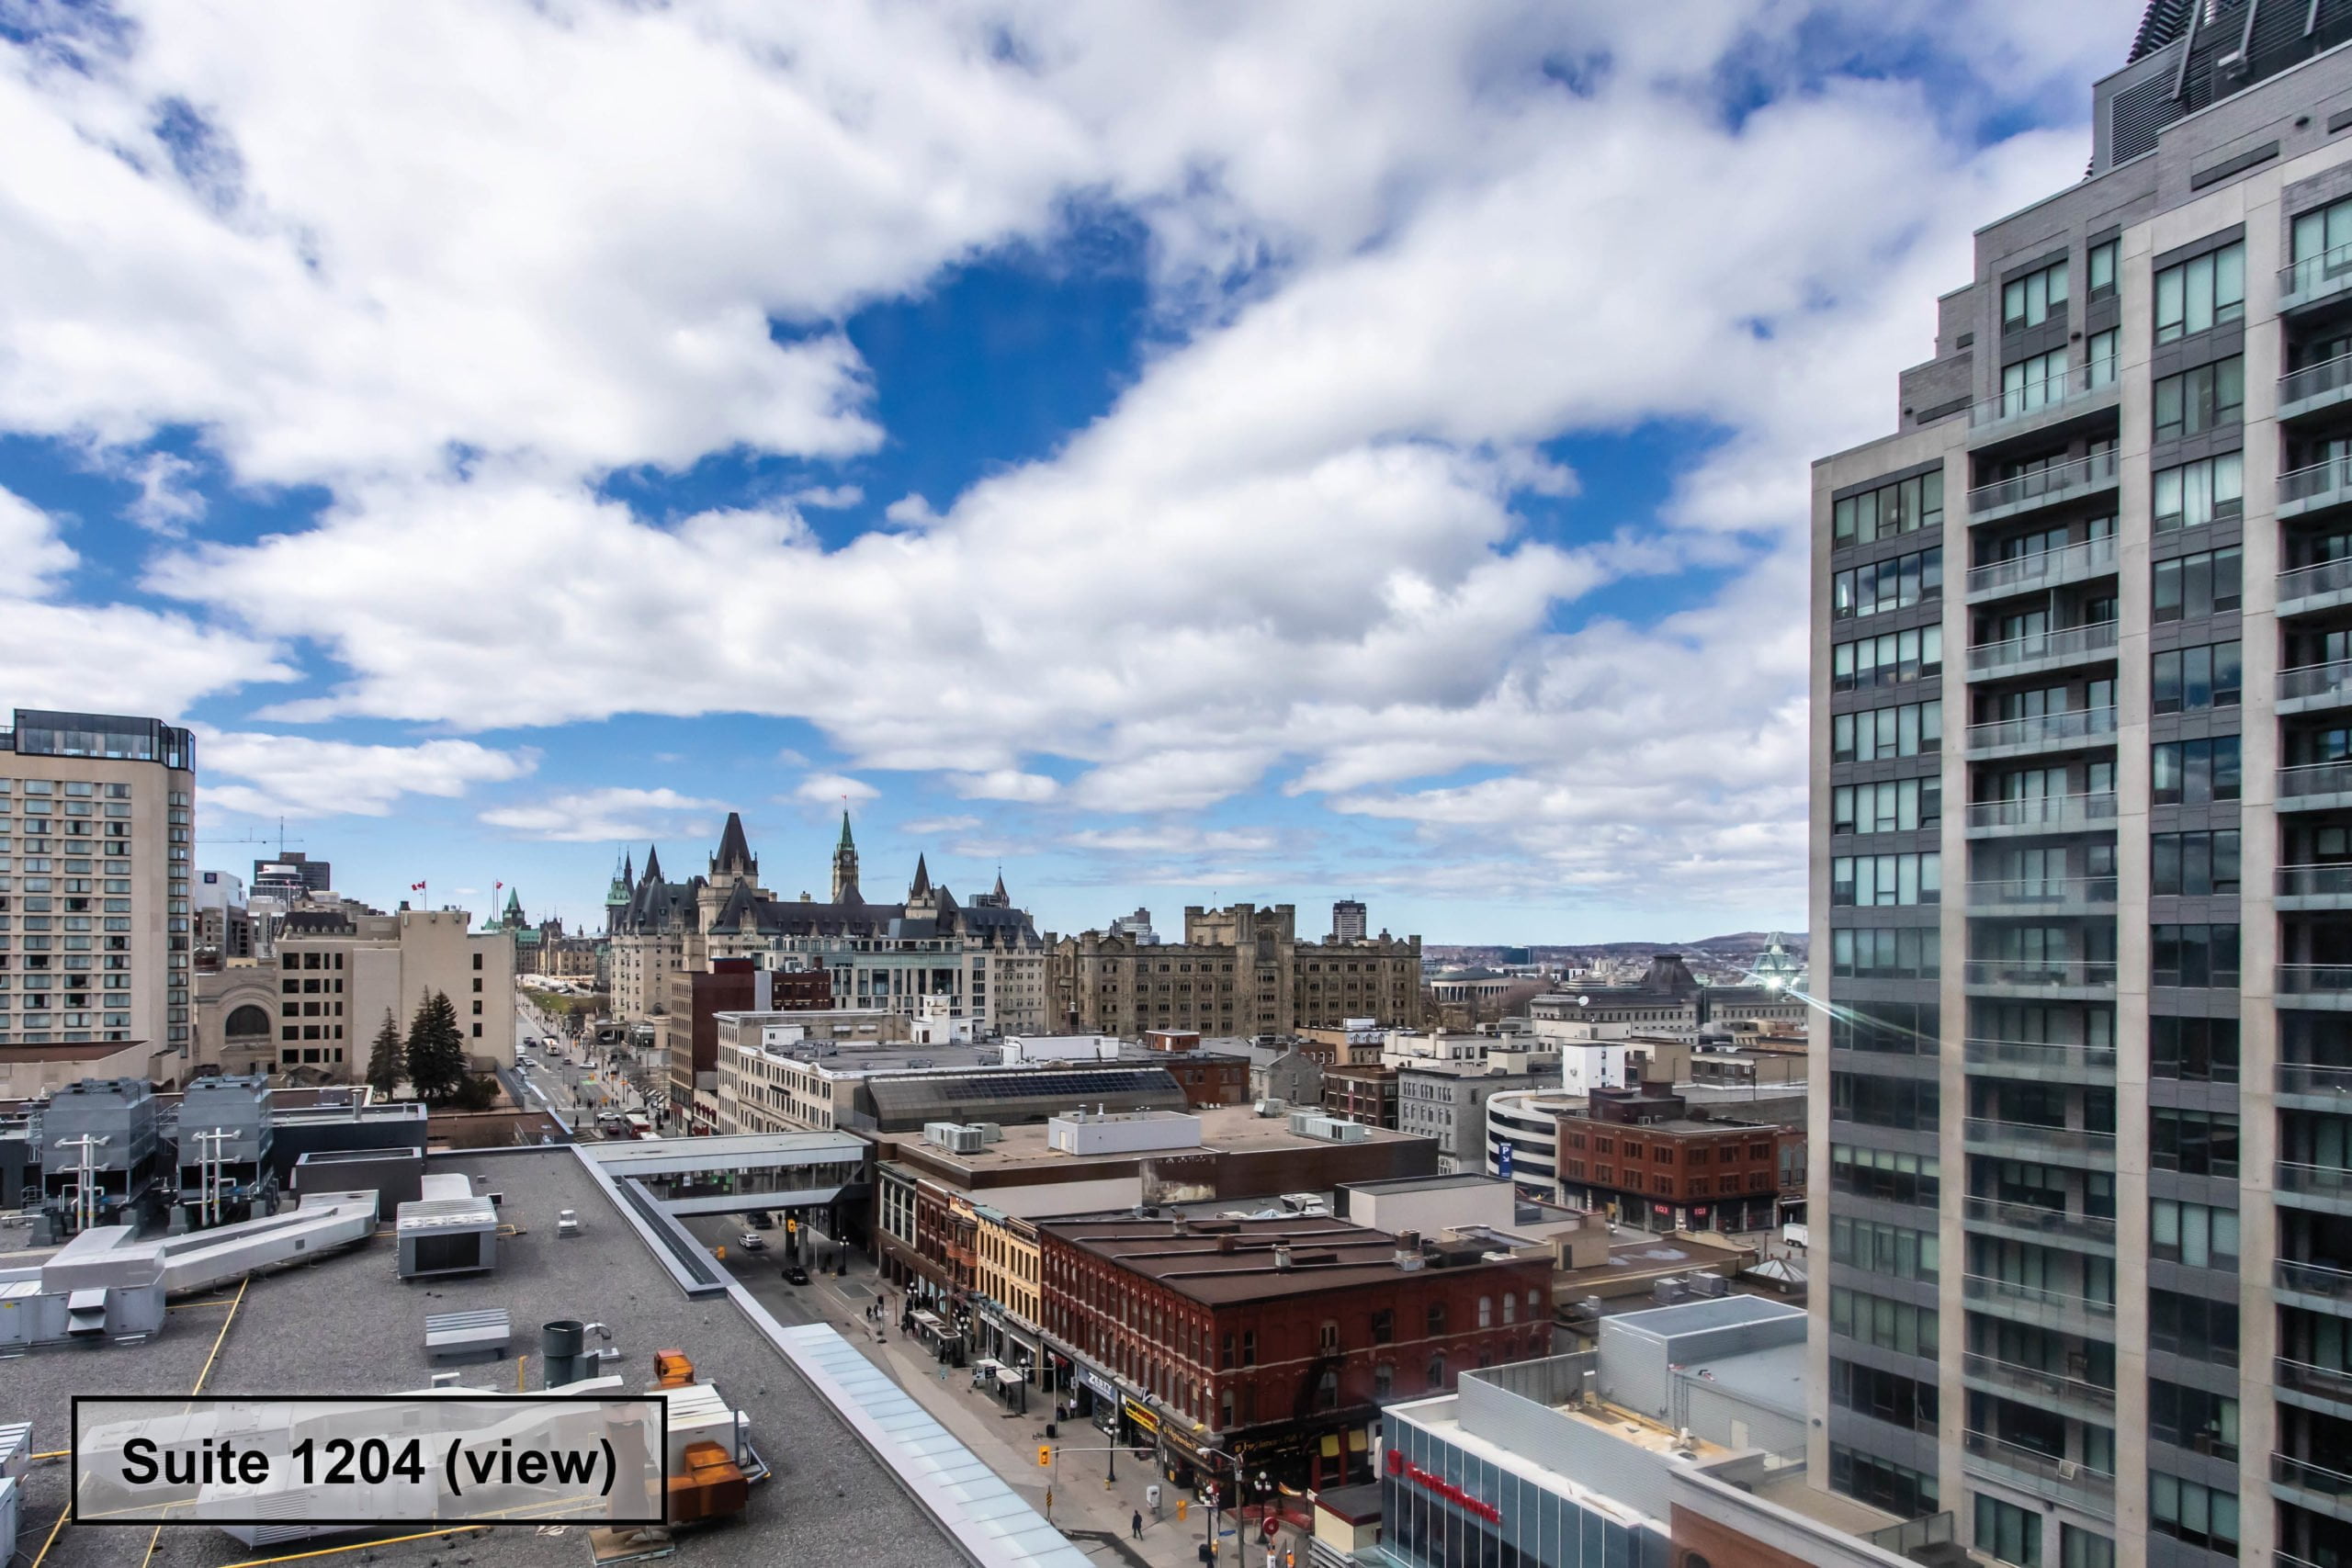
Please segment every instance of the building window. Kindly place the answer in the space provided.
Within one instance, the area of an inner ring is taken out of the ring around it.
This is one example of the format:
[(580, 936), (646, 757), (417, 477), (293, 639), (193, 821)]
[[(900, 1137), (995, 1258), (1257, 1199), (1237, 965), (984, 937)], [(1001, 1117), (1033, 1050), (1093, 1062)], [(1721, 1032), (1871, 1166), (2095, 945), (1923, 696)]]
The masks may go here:
[(2241, 739), (2235, 735), (2203, 739), (2157, 743), (2152, 747), (2152, 802), (2158, 805), (2202, 805), (2240, 798), (2242, 787)]
[(2241, 891), (2241, 838), (2238, 830), (2152, 834), (2151, 893), (2161, 896), (2235, 896)]
[(2204, 616), (2238, 610), (2242, 604), (2242, 552), (2236, 546), (2154, 563), (2153, 620), (2161, 623)]
[(1427, 1370), (1427, 1386), (1433, 1391), (1446, 1386), (1447, 1373), (1447, 1358), (1442, 1351), (1430, 1357)]
[(1833, 577), (1833, 618), (1844, 619), (1871, 616), (1940, 600), (1943, 583), (1942, 549), (1939, 547), (1837, 572)]
[(2026, 1568), (2041, 1568), (2041, 1521), (2039, 1513), (1981, 1493), (1975, 1498), (1975, 1546), (1998, 1561)]
[(2154, 713), (2166, 714), (2237, 705), (2242, 698), (2242, 644), (2235, 641), (2156, 652), (2152, 659), (2153, 702)]
[(2152, 925), (2152, 985), (2161, 987), (2235, 988), (2239, 982), (2239, 927), (2233, 924), (2165, 924)]
[[(2154, 279), (2154, 341), (2163, 344), (2243, 317), (2245, 295), (2245, 254), (2242, 241), (2158, 272)], [(2322, 215), (2312, 214), (2298, 220), (2295, 232), (2300, 242), (2307, 219)]]
[(2233, 1557), (2236, 1555), (2239, 1539), (2239, 1499), (2233, 1492), (2217, 1490), (2156, 1472), (2150, 1472), (2150, 1528), (2157, 1532)]
[(2120, 241), (2112, 239), (2089, 247), (2086, 253), (2087, 298), (2094, 300), (2114, 294), (2119, 286)]
[(2243, 511), (2243, 453), (2230, 453), (2155, 471), (2154, 478), (2153, 527), (2158, 532), (2173, 531), (2240, 516)]
[(1429, 1303), (1426, 1314), (1426, 1333), (1432, 1337), (1446, 1333), (1446, 1304), (1441, 1301)]
[(2154, 380), (2153, 388), (2154, 438), (2158, 441), (2175, 440), (2242, 421), (2244, 396), (2244, 356), (2236, 355)]
[(2063, 260), (2018, 278), (2007, 280), (2003, 289), (2003, 330), (2013, 331), (2041, 324), (2054, 312), (2062, 312), (2067, 299), (2068, 269)]
[(1943, 522), (1943, 474), (1939, 468), (1835, 502), (1832, 510), (1834, 548), (1860, 544), (1920, 530), (1939, 531)]
[(1319, 1350), (1322, 1355), (1336, 1355), (1340, 1348), (1339, 1325), (1334, 1321), (1326, 1320), (1320, 1326), (1319, 1337)]
[(2000, 412), (2005, 416), (2020, 414), (2064, 401), (2067, 394), (2068, 353), (2061, 347), (2003, 366)]

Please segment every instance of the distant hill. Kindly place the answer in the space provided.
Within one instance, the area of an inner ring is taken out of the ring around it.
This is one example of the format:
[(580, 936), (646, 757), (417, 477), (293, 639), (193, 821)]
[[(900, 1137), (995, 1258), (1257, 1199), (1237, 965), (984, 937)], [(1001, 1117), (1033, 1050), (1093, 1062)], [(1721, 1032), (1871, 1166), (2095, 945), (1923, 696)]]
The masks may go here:
[[(1687, 941), (1632, 941), (1595, 943), (1560, 944), (1526, 944), (1534, 962), (1557, 962), (1581, 958), (1604, 957), (1621, 959), (1644, 957), (1661, 952), (1692, 953), (1748, 955), (1762, 950), (1773, 933), (1763, 931), (1745, 931)], [(1453, 945), (1424, 943), (1423, 954), (1453, 963), (1498, 963), (1506, 944)], [(1781, 940), (1792, 953), (1803, 956), (1809, 947), (1804, 931), (1782, 931)]]

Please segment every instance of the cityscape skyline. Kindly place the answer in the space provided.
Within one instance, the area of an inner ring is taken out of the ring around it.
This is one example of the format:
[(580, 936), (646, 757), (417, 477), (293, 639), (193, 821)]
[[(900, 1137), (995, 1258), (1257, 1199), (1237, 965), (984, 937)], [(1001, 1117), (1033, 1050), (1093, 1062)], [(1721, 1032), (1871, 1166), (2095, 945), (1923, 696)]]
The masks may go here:
[[(1395, 13), (1380, 24), (1025, 16), (1020, 49), (981, 47), (965, 13), (804, 22), (588, 7), (574, 27), (526, 10), (412, 26), (220, 22), (164, 6), (112, 29), (66, 12), (7, 36), (0, 88), (24, 195), (0, 239), (16, 287), (0, 310), (0, 546), (26, 568), (0, 585), (0, 700), (184, 721), (211, 761), (203, 852), (224, 864), (241, 834), (329, 840), (355, 891), (525, 886), (540, 905), (584, 915), (623, 843), (695, 844), (734, 808), (779, 848), (851, 796), (880, 861), (930, 853), (960, 883), (1006, 874), (1057, 927), (1172, 900), (1371, 898), (1383, 923), (1465, 941), (1605, 938), (1635, 908), (1662, 932), (1795, 925), (1803, 890), (1803, 463), (1880, 420), (1878, 366), (1926, 334), (1929, 279), (1951, 275), (1973, 224), (2080, 168), (2086, 80), (2118, 56), (2135, 6), (1851, 7), (1828, 29), (1775, 10)], [(560, 96), (518, 106), (516, 62), (544, 55), (578, 78), (628, 75), (651, 143)], [(392, 59), (430, 89), (344, 115)], [(1281, 84), (1224, 103), (1171, 88), (1192, 78)], [(292, 127), (348, 123), (334, 159)]]

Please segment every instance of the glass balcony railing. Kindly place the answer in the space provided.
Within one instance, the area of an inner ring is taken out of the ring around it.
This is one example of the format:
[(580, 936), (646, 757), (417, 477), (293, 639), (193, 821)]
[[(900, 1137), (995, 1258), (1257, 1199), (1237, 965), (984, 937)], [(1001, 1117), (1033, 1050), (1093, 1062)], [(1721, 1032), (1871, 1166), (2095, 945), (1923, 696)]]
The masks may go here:
[(1973, 803), (1967, 807), (1967, 827), (1973, 829), (2016, 829), (2025, 830), (2061, 830), (2112, 827), (2117, 818), (2117, 796), (2110, 792), (2065, 795), (2045, 795)]
[(2280, 1259), (2276, 1264), (2275, 1287), (2280, 1291), (2342, 1301), (2352, 1301), (2352, 1272), (2324, 1264)]
[(2352, 354), (2346, 354), (2286, 373), (2279, 378), (2278, 385), (2278, 403), (2281, 407), (2301, 402), (2352, 386)]
[(1970, 986), (2030, 990), (2114, 988), (2118, 966), (2112, 962), (2098, 962), (2006, 959), (1977, 959), (1965, 962), (1963, 982)]
[(2112, 876), (2088, 876), (2081, 877), (2035, 877), (1968, 883), (1967, 891), (1970, 907), (2004, 906), (2050, 909), (2115, 903), (2117, 897), (2117, 879)]
[(2352, 481), (2352, 455), (2346, 455), (2281, 473), (2278, 479), (2277, 497), (2280, 506), (2294, 505), (2341, 491)]
[(2352, 701), (2352, 659), (2280, 670), (2278, 678), (2278, 696), (2280, 701), (2300, 701), (2324, 704)]
[(2352, 1066), (2335, 1066), (2297, 1063), (2280, 1063), (2276, 1065), (2276, 1092), (2282, 1095), (2340, 1097), (2352, 1101)]
[(2055, 745), (2114, 735), (2117, 728), (2117, 710), (2110, 706), (1990, 721), (1970, 726), (1965, 733), (1967, 749), (1973, 750), (2012, 746)]
[(2278, 1386), (2352, 1404), (2352, 1369), (2303, 1362), (2279, 1356), (2274, 1359), (2274, 1380)]
[(2109, 1387), (1972, 1352), (1964, 1356), (1965, 1375), (2034, 1399), (2064, 1399), (2111, 1411), (2115, 1401), (2115, 1390)]
[(2282, 767), (2278, 773), (2278, 793), (2281, 799), (2352, 792), (2352, 762), (2336, 761)]
[(2115, 355), (2096, 359), (2072, 369), (2005, 388), (1998, 393), (1972, 404), (1971, 426), (1977, 428), (2049, 412), (2070, 405), (2082, 406), (2113, 396), (2117, 382)]
[(2072, 627), (2032, 633), (1998, 642), (1973, 647), (1968, 650), (1968, 669), (1972, 676), (1981, 676), (2009, 666), (2039, 661), (2078, 659), (2113, 651), (2118, 644), (2118, 624), (2110, 620)]
[(2038, 1495), (2067, 1503), (2086, 1504), (2091, 1511), (2112, 1517), (2115, 1477), (2081, 1462), (2052, 1456), (1974, 1430), (1964, 1432), (1966, 1461)]
[(2278, 275), (2278, 308), (2281, 311), (2319, 301), (2352, 288), (2352, 245), (2345, 245), (2298, 260), (2280, 269)]
[(1964, 1041), (1964, 1059), (1971, 1064), (2024, 1068), (2067, 1077), (2092, 1074), (2110, 1075), (2116, 1070), (2117, 1055), (2114, 1046), (1971, 1038)]
[(1968, 1222), (2025, 1231), (2043, 1235), (2113, 1245), (2116, 1235), (2116, 1222), (2113, 1217), (2080, 1213), (1993, 1199), (1971, 1197), (1966, 1201), (1965, 1214)]
[(2279, 964), (2276, 970), (2276, 991), (2280, 995), (2352, 997), (2352, 964)]
[(2352, 897), (2352, 863), (2292, 865), (2278, 867), (2276, 874), (2277, 896), (2282, 898), (2303, 898)]
[(2026, 1305), (2067, 1317), (2112, 1320), (2116, 1303), (1990, 1276), (1970, 1275), (1963, 1279), (1963, 1294), (1966, 1299), (1995, 1304)]
[(1968, 509), (1972, 513), (2040, 502), (2052, 502), (2114, 485), (2117, 476), (2117, 455), (2112, 449), (2058, 463), (1973, 488), (1968, 491)]
[(2111, 535), (2052, 549), (2041, 550), (2011, 558), (1989, 562), (1970, 570), (1964, 589), (1969, 595), (2005, 591), (2024, 591), (2044, 586), (2053, 586), (2114, 572), (2118, 566), (2118, 540)]
[(2274, 1185), (2278, 1191), (2341, 1201), (2352, 1200), (2352, 1170), (2334, 1166), (2298, 1163), (2281, 1160), (2275, 1166)]
[(2117, 1141), (2114, 1134), (2064, 1127), (1980, 1118), (1967, 1118), (1963, 1129), (1964, 1140), (1968, 1145), (2113, 1159)]
[(2322, 1495), (2341, 1504), (2352, 1503), (2352, 1475), (2308, 1460), (2273, 1451), (2270, 1480), (2276, 1484), (2301, 1492)]
[(2282, 571), (2278, 579), (2277, 594), (2278, 603), (2283, 609), (2300, 600), (2352, 590), (2352, 558), (2320, 562)]

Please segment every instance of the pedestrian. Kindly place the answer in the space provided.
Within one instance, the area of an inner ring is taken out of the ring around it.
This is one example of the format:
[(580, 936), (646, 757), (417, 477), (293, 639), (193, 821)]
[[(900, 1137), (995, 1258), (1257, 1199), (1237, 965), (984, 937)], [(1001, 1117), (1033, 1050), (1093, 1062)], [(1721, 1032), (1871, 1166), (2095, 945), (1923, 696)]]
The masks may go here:
[(1277, 1568), (1277, 1554), (1274, 1547), (1270, 1541), (1265, 1550), (1265, 1568)]
[(1131, 1537), (1139, 1540), (1143, 1523), (1139, 1509), (1133, 1512), (1131, 1518)]

